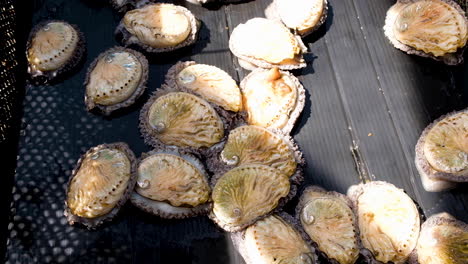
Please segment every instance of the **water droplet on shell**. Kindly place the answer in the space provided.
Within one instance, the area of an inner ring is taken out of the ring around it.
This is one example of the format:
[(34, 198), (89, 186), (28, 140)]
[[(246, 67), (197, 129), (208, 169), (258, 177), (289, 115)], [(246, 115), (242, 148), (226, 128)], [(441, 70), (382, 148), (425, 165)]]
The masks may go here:
[(140, 181), (137, 182), (138, 187), (143, 188), (141, 189), (145, 189), (149, 188), (150, 184), (150, 181), (145, 179), (146, 180)]

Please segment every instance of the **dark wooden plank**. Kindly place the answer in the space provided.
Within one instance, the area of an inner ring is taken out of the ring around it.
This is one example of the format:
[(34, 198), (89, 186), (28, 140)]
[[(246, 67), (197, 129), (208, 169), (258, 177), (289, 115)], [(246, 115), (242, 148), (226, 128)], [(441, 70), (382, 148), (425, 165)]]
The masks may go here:
[(404, 153), (384, 97), (381, 91), (381, 85), (374, 69), (364, 37), (356, 10), (352, 1), (333, 1), (330, 8), (334, 18), (330, 29), (325, 36), (329, 53), (337, 80), (341, 96), (347, 115), (350, 120), (354, 138), (361, 150), (365, 163), (368, 168), (371, 180), (385, 180), (405, 189), (413, 198), (419, 198), (419, 193), (407, 176), (411, 171), (409, 163), (404, 157)]
[(441, 115), (467, 106), (468, 100), (462, 98), (463, 90), (462, 84), (456, 85), (454, 75), (465, 67), (449, 67), (431, 60), (408, 55), (394, 48), (385, 37), (382, 29), (386, 12), (394, 2), (385, 0), (376, 1), (354, 0), (361, 28), (369, 50), (373, 68), (376, 72), (385, 102), (389, 106), (389, 111), (403, 149), (406, 162), (410, 167), (407, 175), (402, 175), (410, 180), (419, 193), (418, 201), (427, 215), (442, 211), (447, 211), (464, 220), (468, 220), (468, 215), (466, 211), (468, 203), (468, 195), (463, 193), (461, 189), (444, 193), (429, 193), (424, 191), (420, 182), (419, 175), (414, 164), (414, 147), (424, 127), (432, 120)]

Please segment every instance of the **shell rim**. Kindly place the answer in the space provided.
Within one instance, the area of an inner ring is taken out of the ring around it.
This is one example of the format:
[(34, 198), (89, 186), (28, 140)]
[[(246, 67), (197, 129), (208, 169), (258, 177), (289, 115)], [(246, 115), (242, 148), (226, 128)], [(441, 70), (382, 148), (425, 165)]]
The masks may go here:
[(444, 119), (460, 113), (468, 112), (468, 108), (461, 110), (452, 112), (441, 116), (432, 122), (424, 129), (419, 138), (415, 147), (415, 161), (416, 167), (421, 177), (426, 177), (433, 180), (440, 180), (455, 183), (468, 182), (468, 175), (464, 175), (458, 176), (453, 173), (442, 172), (434, 169), (429, 163), (425, 157), (424, 153), (424, 149), (425, 139), (428, 134), (433, 127), (438, 123)]
[[(182, 48), (193, 44), (197, 41), (199, 32), (201, 27), (201, 21), (196, 18), (191, 11), (186, 8), (185, 7), (168, 3), (154, 3), (147, 1), (143, 1), (140, 6), (138, 4), (136, 9), (140, 9), (150, 5), (170, 5), (183, 13), (189, 19), (191, 27), (191, 31), (189, 36), (182, 42), (174, 46), (168, 47), (158, 48), (152, 47), (146, 44), (141, 43), (136, 36), (132, 35), (123, 25), (123, 17), (118, 25), (115, 30), (115, 35), (122, 35), (121, 43), (126, 47), (133, 45), (137, 46), (149, 53), (159, 53), (168, 52)], [(133, 37), (137, 38), (137, 41), (133, 41), (129, 40)]]
[[(89, 229), (94, 229), (99, 226), (105, 222), (112, 220), (118, 213), (123, 205), (125, 204), (133, 190), (137, 180), (136, 175), (136, 170), (137, 166), (136, 162), (136, 158), (133, 152), (126, 143), (122, 142), (115, 142), (117, 143), (101, 144), (91, 148), (82, 155), (79, 159), (69, 178), (66, 188), (66, 194), (64, 215), (70, 225), (74, 225), (74, 223), (79, 223), (83, 225)], [(97, 150), (104, 149), (116, 149), (123, 152), (127, 157), (130, 161), (131, 167), (131, 171), (127, 186), (122, 196), (111, 211), (101, 216), (93, 218), (89, 218), (81, 217), (72, 213), (68, 205), (67, 200), (70, 187), (72, 181), (76, 174), (80, 168), (84, 159), (91, 153)]]
[[(127, 48), (119, 46), (115, 46), (108, 49), (98, 55), (90, 65), (87, 70), (85, 80), (83, 84), (85, 87), (85, 94), (84, 99), (87, 111), (90, 111), (95, 108), (98, 108), (102, 114), (106, 116), (110, 115), (112, 112), (122, 108), (125, 108), (135, 103), (142, 94), (143, 94), (147, 87), (148, 76), (149, 72), (149, 68), (148, 61), (145, 56), (141, 53), (137, 51)], [(124, 52), (129, 53), (135, 56), (141, 65), (142, 70), (142, 74), (139, 82), (136, 89), (128, 98), (121, 102), (108, 106), (104, 105), (96, 104), (88, 94), (87, 91), (87, 86), (89, 83), (90, 77), (98, 62), (102, 59), (108, 54), (114, 52)]]
[[(32, 29), (28, 36), (28, 39), (26, 45), (26, 57), (28, 56), (28, 52), (31, 47), (31, 42), (34, 37), (39, 30), (43, 28), (46, 24), (53, 23), (62, 23), (66, 24), (70, 26), (76, 31), (78, 38), (77, 44), (75, 49), (72, 55), (62, 66), (55, 70), (42, 72), (40, 71), (31, 72), (30, 67), (30, 63), (26, 60), (28, 66), (27, 69), (28, 75), (30, 79), (35, 84), (47, 84), (52, 81), (60, 78), (77, 67), (85, 57), (86, 49), (86, 39), (84, 35), (80, 30), (77, 25), (68, 22), (64, 20), (48, 19), (50, 20), (44, 20), (35, 25)], [(46, 78), (43, 80), (39, 79), (41, 78)]]
[[(179, 207), (173, 206), (166, 202), (155, 201), (156, 203), (160, 203), (168, 206), (172, 208), (182, 209), (186, 209), (186, 211), (177, 213), (170, 213), (163, 210), (153, 208), (145, 204), (147, 202), (154, 202), (154, 201), (139, 194), (134, 191), (130, 196), (130, 201), (134, 206), (143, 211), (163, 219), (185, 219), (202, 215), (206, 215), (211, 209), (212, 204), (208, 202), (208, 203), (201, 204), (197, 206), (192, 208), (186, 207)], [(143, 200), (140, 203), (139, 199)]]
[[(389, 39), (390, 43), (396, 48), (408, 54), (412, 55), (416, 55), (421, 57), (430, 58), (434, 60), (442, 62), (448, 65), (457, 65), (462, 64), (464, 60), (463, 55), (467, 45), (466, 43), (464, 47), (459, 48), (456, 52), (452, 53), (448, 53), (442, 56), (434, 56), (434, 55), (414, 48), (405, 44), (404, 44), (397, 40), (393, 33), (394, 20), (391, 20), (391, 15), (390, 17), (389, 12), (396, 4), (408, 4), (417, 2), (425, 0), (398, 0), (395, 4), (391, 6), (387, 13), (385, 20), (385, 24), (383, 28), (385, 36)], [(462, 15), (465, 21), (468, 26), (468, 20), (463, 10), (455, 1), (451, 0), (437, 0), (448, 4), (453, 7)]]
[[(307, 63), (304, 61), (297, 64), (285, 64), (279, 65), (270, 63), (266, 61), (249, 56), (241, 54), (237, 49), (235, 44), (232, 40), (232, 36), (234, 35), (236, 28), (240, 25), (244, 25), (250, 20), (255, 18), (251, 18), (244, 23), (241, 23), (234, 28), (229, 37), (229, 48), (233, 55), (239, 59), (247, 62), (258, 68), (270, 69), (271, 68), (276, 67), (282, 70), (291, 70), (303, 68), (307, 67)], [(290, 33), (295, 37), (301, 50), (300, 57), (303, 61), (303, 54), (307, 52), (307, 48), (303, 42), (300, 36), (292, 33), (289, 28), (285, 27), (283, 23), (275, 20), (269, 20), (275, 22), (284, 27)], [(265, 17), (261, 19), (266, 19)], [(257, 18), (259, 17), (254, 17)]]
[[(297, 77), (287, 71), (279, 70), (281, 75), (285, 75), (292, 81), (295, 86), (297, 92), (297, 96), (294, 108), (289, 115), (288, 121), (284, 127), (280, 129), (278, 128), (270, 128), (276, 130), (280, 130), (284, 135), (289, 135), (293, 129), (303, 110), (305, 105), (306, 95), (305, 89)], [(269, 71), (270, 69), (257, 68), (247, 75), (241, 82), (239, 86), (241, 93), (243, 99), (244, 97), (245, 87), (250, 79), (255, 75)]]

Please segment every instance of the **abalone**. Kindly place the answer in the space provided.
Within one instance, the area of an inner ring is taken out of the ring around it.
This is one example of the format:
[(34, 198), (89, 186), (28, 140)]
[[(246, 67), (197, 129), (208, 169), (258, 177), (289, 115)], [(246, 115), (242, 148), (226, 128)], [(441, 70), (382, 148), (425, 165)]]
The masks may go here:
[(242, 256), (247, 264), (279, 264), (283, 263), (294, 264), (313, 264), (317, 263), (317, 257), (314, 250), (307, 242), (300, 228), (291, 216), (283, 213), (279, 215), (272, 215), (258, 221), (254, 224), (248, 227), (245, 231), (231, 234), (231, 238), (236, 248)]
[(348, 191), (348, 197), (352, 200), (358, 224), (362, 246), (367, 250), (366, 255), (374, 259), (383, 263), (388, 263), (401, 264), (405, 263), (416, 245), (420, 230), (420, 216), (416, 205), (410, 197), (402, 190), (389, 183), (380, 181), (375, 181), (369, 183), (351, 186)]
[(208, 148), (221, 141), (224, 136), (224, 123), (214, 108), (206, 101), (192, 94), (181, 92), (172, 92), (166, 93), (162, 87), (160, 92), (157, 91), (149, 100), (142, 109), (140, 116), (140, 129), (147, 143), (157, 148), (162, 145), (175, 146), (200, 152), (200, 148)]
[(384, 28), (385, 34), (395, 47), (409, 54), (413, 54), (438, 60), (450, 65), (455, 65), (463, 62), (463, 53), (468, 37), (468, 21), (463, 11), (457, 3), (452, 0), (400, 0), (388, 10)]
[(449, 189), (455, 187), (455, 182), (468, 182), (468, 109), (464, 109), (441, 117), (428, 126), (422, 133), (416, 146), (415, 163), (422, 180), (424, 188), (428, 191), (440, 191)]
[(116, 30), (116, 34), (121, 36), (124, 46), (132, 45), (136, 45), (142, 48), (148, 52), (157, 53), (170, 51), (191, 45), (196, 41), (200, 25), (200, 23), (189, 10), (184, 7), (165, 3), (148, 4), (144, 1), (138, 4), (139, 8), (126, 12), (121, 22)]
[(265, 9), (265, 14), (268, 19), (279, 20), (295, 32), (303, 37), (308, 35), (316, 30), (325, 22), (328, 11), (328, 5), (327, 0), (273, 0), (271, 4)]
[(251, 164), (237, 167), (229, 171), (220, 177), (216, 182), (212, 192), (213, 208), (210, 214), (210, 218), (226, 231), (231, 232), (235, 232), (241, 230), (267, 215), (277, 207), (281, 199), (287, 197), (290, 191), (290, 185), (289, 178), (274, 168), (265, 165)]
[(143, 155), (138, 167), (137, 174), (137, 184), (131, 198), (132, 203), (143, 210), (159, 216), (163, 218), (184, 218), (206, 213), (210, 210), (211, 191), (208, 181), (208, 176), (201, 161), (192, 155), (182, 152), (175, 148), (167, 148), (152, 151)]
[(180, 90), (183, 91), (196, 94), (209, 102), (217, 105), (228, 111), (237, 112), (242, 109), (242, 98), (240, 90), (236, 82), (229, 74), (217, 67), (204, 64), (199, 64), (193, 61), (189, 61), (185, 62), (179, 62), (169, 69), (168, 73), (166, 76), (166, 82), (169, 86), (176, 87)]
[(227, 140), (221, 149), (208, 159), (208, 165), (211, 171), (217, 173), (221, 173), (238, 166), (250, 164), (261, 164), (269, 166), (279, 170), (283, 174), (289, 177), (293, 177), (297, 172), (298, 167), (303, 164), (303, 160), (302, 155), (291, 138), (274, 133), (262, 127), (247, 125), (238, 127), (230, 131)]
[(330, 261), (334, 261), (340, 264), (354, 264), (358, 258), (360, 249), (359, 234), (355, 215), (352, 209), (352, 202), (344, 195), (336, 192), (326, 191), (320, 187), (316, 186), (309, 186), (304, 191), (296, 208), (296, 218), (317, 247), (325, 256)]
[(248, 124), (260, 126), (273, 129), (279, 129), (285, 134), (289, 134), (293, 128), (295, 123), (304, 107), (305, 99), (305, 90), (297, 78), (288, 72), (280, 70), (276, 67), (269, 69), (258, 69), (253, 71), (243, 79), (240, 85), (242, 93), (243, 103), (243, 108), (247, 115), (247, 120)]
[(89, 228), (94, 228), (106, 221), (112, 219), (118, 212), (120, 208), (126, 201), (134, 188), (136, 180), (135, 174), (136, 168), (136, 160), (134, 155), (126, 143), (120, 143), (106, 144), (99, 145), (88, 150), (79, 160), (76, 167), (73, 171), (67, 186), (67, 195), (65, 203), (66, 207), (64, 214), (67, 217), (69, 224), (80, 223)]
[(97, 108), (107, 115), (118, 109), (132, 105), (141, 95), (145, 90), (148, 77), (148, 63), (143, 54), (133, 50), (120, 47), (114, 47), (100, 54), (93, 62), (90, 66), (84, 84), (86, 88), (85, 103), (88, 110)]
[(430, 216), (422, 226), (421, 231), (416, 248), (409, 261), (410, 264), (436, 264), (440, 263), (449, 264), (461, 264), (468, 263), (468, 225), (465, 223), (456, 219), (452, 216), (445, 213)]
[(253, 18), (242, 24), (240, 24), (233, 30), (229, 40), (229, 48), (234, 55), (239, 58), (239, 62), (242, 67), (248, 70), (254, 69), (258, 67), (263, 68), (268, 68), (277, 67), (283, 70), (291, 70), (306, 67), (306, 63), (303, 58), (303, 54), (307, 49), (299, 37), (291, 33), (289, 29), (280, 22), (262, 18)]
[(83, 35), (76, 26), (64, 21), (56, 20), (49, 20), (40, 23), (34, 27), (30, 34), (27, 45), (27, 49), (26, 53), (28, 62), (28, 72), (32, 80), (37, 83), (47, 83), (60, 76), (74, 69), (81, 61), (85, 52), (85, 40)]

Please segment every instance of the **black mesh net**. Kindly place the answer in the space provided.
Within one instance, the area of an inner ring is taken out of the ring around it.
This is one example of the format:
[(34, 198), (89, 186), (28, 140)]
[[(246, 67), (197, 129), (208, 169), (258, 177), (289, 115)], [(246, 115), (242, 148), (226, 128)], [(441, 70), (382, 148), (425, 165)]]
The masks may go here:
[[(181, 57), (176, 57), (166, 65), (151, 65), (152, 82), (148, 91), (134, 106), (109, 118), (89, 113), (85, 110), (83, 82), (87, 66), (102, 51), (116, 45), (113, 32), (121, 17), (105, 3), (83, 1), (56, 0), (52, 1), (36, 1), (32, 22), (36, 24), (45, 19), (64, 19), (73, 24), (78, 24), (88, 39), (86, 61), (67, 79), (50, 86), (37, 86), (29, 85), (19, 87), (24, 91), (23, 112), (9, 220), (5, 263), (191, 263), (228, 263), (231, 257), (226, 238), (207, 217), (170, 221), (151, 216), (127, 204), (113, 221), (93, 231), (77, 226), (70, 226), (63, 215), (66, 183), (77, 160), (88, 148), (99, 144), (123, 141), (128, 143), (137, 156), (151, 149), (143, 143), (138, 127), (139, 110), (151, 92), (159, 86), (167, 69)], [(2, 70), (0, 77), (1, 105), (8, 109), (11, 103), (6, 96), (15, 92), (13, 86), (3, 85), (15, 81), (11, 72), (2, 66), (14, 67), (14, 61), (7, 60), (15, 48), (7, 41), (0, 55)], [(0, 3), (2, 10), (0, 17), (1, 28), (12, 22), (4, 16), (15, 11)], [(3, 120), (8, 120), (12, 115), (2, 111), (0, 133), (4, 131)], [(0, 29), (3, 38), (14, 40), (4, 36), (9, 31)]]
[(13, 119), (16, 106), (15, 106), (17, 94), (16, 85), (15, 74), (18, 63), (16, 59), (16, 42), (14, 33), (15, 25), (15, 10), (12, 1), (0, 1), (0, 39), (2, 40), (2, 44), (0, 47), (0, 109), (1, 107), (0, 115), (0, 143), (6, 140), (11, 130), (14, 123)]

